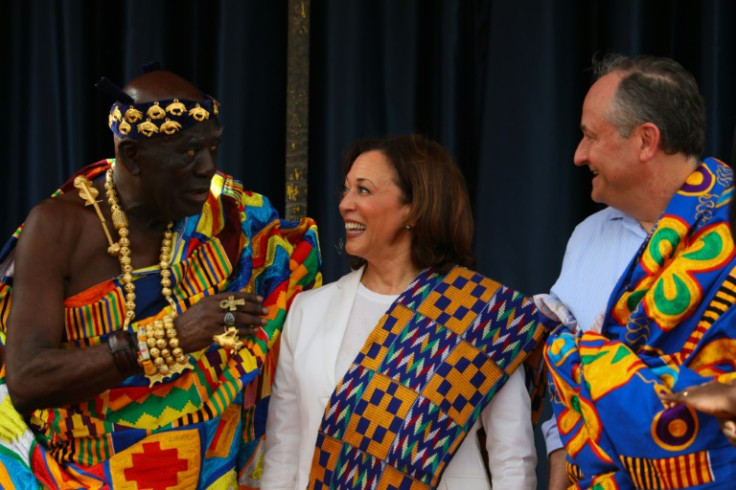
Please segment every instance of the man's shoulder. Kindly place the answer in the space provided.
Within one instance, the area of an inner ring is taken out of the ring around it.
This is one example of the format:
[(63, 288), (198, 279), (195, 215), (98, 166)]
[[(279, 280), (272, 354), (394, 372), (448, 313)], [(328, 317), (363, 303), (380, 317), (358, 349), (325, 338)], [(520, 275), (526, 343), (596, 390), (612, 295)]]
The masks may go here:
[(580, 222), (575, 228), (570, 239), (584, 235), (596, 235), (604, 233), (607, 231), (617, 230), (626, 226), (632, 226), (636, 225), (635, 220), (624, 213), (616, 209), (609, 206), (590, 215)]
[(588, 216), (576, 226), (581, 227), (604, 226), (613, 220), (622, 220), (627, 215), (612, 207), (608, 206)]
[(51, 198), (47, 198), (42, 200), (32, 207), (24, 222), (23, 227), (25, 229), (40, 223), (44, 226), (55, 226), (66, 227), (73, 226), (89, 214), (82, 201), (71, 194), (62, 194)]
[(241, 181), (231, 175), (218, 171), (213, 178), (211, 186), (211, 193), (226, 201), (230, 199), (252, 212), (256, 212), (259, 210), (266, 213), (270, 216), (275, 210), (269, 198), (262, 194), (246, 189)]

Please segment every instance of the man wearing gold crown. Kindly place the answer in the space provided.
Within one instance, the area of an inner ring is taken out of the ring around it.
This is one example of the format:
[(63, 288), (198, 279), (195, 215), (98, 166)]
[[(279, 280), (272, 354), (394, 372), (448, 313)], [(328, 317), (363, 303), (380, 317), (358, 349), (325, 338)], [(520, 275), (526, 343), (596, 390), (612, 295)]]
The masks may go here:
[(265, 197), (244, 190), (240, 182), (216, 170), (220, 133), (218, 102), (175, 74), (155, 69), (133, 80), (121, 90), (104, 79), (98, 86), (115, 97), (108, 121), (114, 136), (116, 159), (100, 161), (79, 171), (51, 197), (36, 206), (1, 253), (0, 338), (4, 345), (4, 376), (0, 378), (0, 487), (27, 488), (29, 483), (54, 488), (250, 488), (258, 486), (261, 438), (275, 357), (269, 349), (277, 339), (287, 307), (296, 292), (321, 284), (316, 224), (308, 217), (297, 223), (283, 220)]

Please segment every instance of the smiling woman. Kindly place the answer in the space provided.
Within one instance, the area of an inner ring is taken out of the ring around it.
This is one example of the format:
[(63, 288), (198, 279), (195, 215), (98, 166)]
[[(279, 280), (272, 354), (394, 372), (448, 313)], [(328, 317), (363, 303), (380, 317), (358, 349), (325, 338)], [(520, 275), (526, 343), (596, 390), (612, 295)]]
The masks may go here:
[[(532, 428), (531, 399), (525, 387), (525, 368), (518, 369), (546, 334), (531, 300), (467, 268), (473, 265), (472, 245), (473, 221), (464, 180), (447, 149), (417, 134), (359, 141), (350, 148), (344, 168), (344, 195), (338, 207), (345, 224), (345, 251), (353, 257), (353, 271), (335, 282), (295, 298), (285, 325), (268, 417), (262, 488), (364, 488), (350, 476), (357, 470), (368, 472), (366, 480), (393, 488), (408, 488), (415, 482), (432, 488), (473, 490), (490, 488), (479, 440), (481, 430), (487, 433), (485, 448), (494, 488), (536, 488), (536, 459)], [(499, 336), (522, 347), (511, 357), (490, 340)], [(408, 445), (428, 454), (419, 465), (399, 449)], [(514, 311), (518, 325), (509, 325), (509, 311)], [(504, 303), (504, 314), (497, 316), (497, 303)], [(445, 436), (448, 444), (434, 444)], [(427, 429), (415, 433), (417, 425)]]
[[(412, 226), (409, 220), (411, 209), (410, 203), (398, 183), (398, 176), (394, 167), (380, 150), (372, 150), (361, 154), (354, 162), (346, 177), (344, 194), (339, 206), (340, 214), (345, 222), (346, 236), (345, 249), (348, 254), (358, 257), (371, 264), (371, 274), (364, 274), (363, 283), (371, 282), (371, 275), (377, 278), (388, 277), (385, 273), (397, 265), (412, 264), (410, 257), (411, 249)], [(374, 280), (376, 292), (398, 293), (420, 272), (416, 267), (407, 267), (406, 277), (397, 278), (397, 285), (381, 285)]]

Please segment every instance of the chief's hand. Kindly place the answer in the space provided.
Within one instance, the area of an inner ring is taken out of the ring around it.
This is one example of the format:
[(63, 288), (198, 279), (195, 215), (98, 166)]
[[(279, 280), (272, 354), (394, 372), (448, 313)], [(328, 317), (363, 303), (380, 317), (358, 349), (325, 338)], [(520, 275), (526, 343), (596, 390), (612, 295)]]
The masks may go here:
[(238, 335), (242, 337), (255, 335), (261, 327), (267, 325), (267, 320), (261, 316), (268, 314), (268, 309), (262, 306), (263, 298), (254, 294), (238, 292), (224, 292), (204, 298), (177, 317), (175, 323), (180, 344), (185, 353), (197, 351), (207, 347), (211, 344), (214, 335), (222, 334), (231, 323), (238, 331)]

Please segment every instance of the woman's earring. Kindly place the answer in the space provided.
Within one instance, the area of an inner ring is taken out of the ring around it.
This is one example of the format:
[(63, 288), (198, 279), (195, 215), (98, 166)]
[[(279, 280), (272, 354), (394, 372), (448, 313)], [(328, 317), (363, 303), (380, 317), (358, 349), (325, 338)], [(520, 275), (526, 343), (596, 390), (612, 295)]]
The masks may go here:
[(406, 224), (404, 228), (408, 230), (409, 230), (413, 227), (409, 224)]

